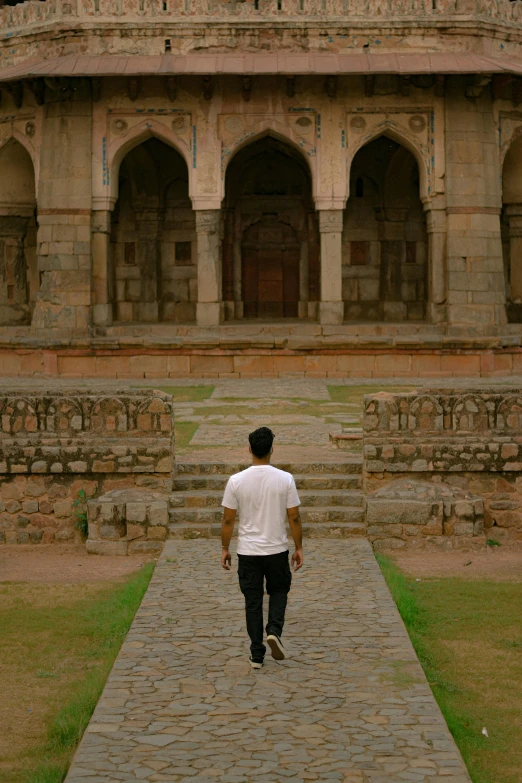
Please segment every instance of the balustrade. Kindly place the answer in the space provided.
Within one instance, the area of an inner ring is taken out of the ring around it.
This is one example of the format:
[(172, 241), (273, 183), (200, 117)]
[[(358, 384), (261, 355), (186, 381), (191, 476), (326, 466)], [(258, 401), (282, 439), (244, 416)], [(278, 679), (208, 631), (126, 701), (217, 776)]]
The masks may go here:
[(17, 5), (0, 7), (0, 30), (38, 25), (50, 21), (68, 21), (122, 17), (126, 19), (155, 18), (174, 21), (211, 17), (216, 21), (246, 20), (261, 22), (278, 20), (323, 21), (370, 22), (374, 20), (378, 24), (400, 19), (417, 23), (421, 21), (470, 18), (482, 21), (499, 21), (509, 24), (522, 23), (522, 0), (242, 0), (230, 0), (226, 2), (219, 0), (44, 0), (28, 0)]

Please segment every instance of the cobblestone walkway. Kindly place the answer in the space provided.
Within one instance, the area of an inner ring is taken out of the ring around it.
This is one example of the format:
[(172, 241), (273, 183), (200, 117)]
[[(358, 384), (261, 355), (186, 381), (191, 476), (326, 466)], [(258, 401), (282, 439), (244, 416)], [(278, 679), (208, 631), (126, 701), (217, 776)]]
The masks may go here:
[(147, 594), (119, 656), (67, 777), (67, 783), (111, 783), (117, 781), (166, 781), (188, 783), (270, 783), (332, 780), (350, 783), (469, 783), (470, 779), (432, 695), (367, 541), (360, 539), (349, 541), (314, 540), (305, 547), (306, 565), (294, 578), (285, 633), (288, 659), (280, 664), (269, 658), (261, 671), (250, 670), (242, 603), (235, 573), (221, 571), (217, 541), (167, 542)]

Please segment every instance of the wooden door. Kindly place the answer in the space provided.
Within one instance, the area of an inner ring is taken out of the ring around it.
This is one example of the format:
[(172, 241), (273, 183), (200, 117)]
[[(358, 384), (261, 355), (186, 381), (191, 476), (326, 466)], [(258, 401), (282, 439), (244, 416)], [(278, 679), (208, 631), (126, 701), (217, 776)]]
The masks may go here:
[(248, 229), (245, 233), (242, 248), (242, 271), (244, 311), (245, 317), (274, 318), (297, 317), (299, 294), (299, 269), (300, 249), (294, 231), (288, 226), (277, 220), (261, 221)]

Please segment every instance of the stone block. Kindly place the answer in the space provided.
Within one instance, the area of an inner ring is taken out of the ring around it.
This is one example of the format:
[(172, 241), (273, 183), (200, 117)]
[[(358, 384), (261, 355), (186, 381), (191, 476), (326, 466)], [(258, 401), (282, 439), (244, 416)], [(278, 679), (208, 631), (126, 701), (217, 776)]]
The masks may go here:
[(90, 540), (88, 539), (86, 543), (86, 551), (91, 554), (104, 555), (127, 555), (128, 545), (127, 541), (102, 541)]
[(149, 527), (147, 531), (147, 539), (152, 540), (165, 541), (167, 537), (168, 531), (166, 527), (157, 525), (159, 526)]
[(72, 515), (73, 509), (73, 504), (72, 500), (63, 500), (55, 501), (53, 505), (54, 509), (54, 513), (57, 518), (68, 518)]
[(128, 554), (160, 554), (163, 547), (163, 543), (159, 541), (141, 541), (139, 540), (130, 542), (128, 546)]
[(149, 524), (150, 526), (163, 525), (168, 525), (168, 506), (167, 501), (156, 501), (148, 505), (148, 511), (147, 515)]
[(29, 514), (33, 514), (39, 510), (39, 505), (37, 500), (27, 500), (22, 503), (22, 509), (24, 513)]
[(140, 538), (145, 538), (147, 534), (146, 527), (143, 525), (128, 523), (126, 527), (126, 537), (128, 541), (131, 541)]
[(431, 503), (412, 500), (390, 499), (376, 499), (371, 497), (367, 499), (367, 524), (387, 524), (400, 525), (404, 524), (413, 525), (426, 525), (431, 516)]
[(147, 517), (147, 506), (145, 502), (127, 502), (126, 504), (125, 515), (127, 522), (141, 523), (146, 521)]
[(67, 528), (56, 531), (54, 535), (55, 540), (59, 542), (66, 542), (73, 541), (75, 537), (75, 533), (74, 529), (70, 528)]
[(109, 524), (105, 523), (99, 525), (99, 534), (101, 539), (106, 540), (118, 540), (125, 536), (125, 526), (122, 524)]

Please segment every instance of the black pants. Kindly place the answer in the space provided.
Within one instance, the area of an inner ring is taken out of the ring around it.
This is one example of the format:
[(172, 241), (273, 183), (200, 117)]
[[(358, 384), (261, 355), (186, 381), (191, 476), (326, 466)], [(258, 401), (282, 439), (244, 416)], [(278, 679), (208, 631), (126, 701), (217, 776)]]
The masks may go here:
[(283, 628), (287, 603), (287, 596), (290, 589), (292, 578), (288, 558), (289, 552), (285, 551), (277, 554), (260, 556), (238, 554), (238, 572), (240, 588), (245, 598), (246, 621), (247, 629), (251, 642), (251, 655), (254, 660), (263, 660), (266, 648), (263, 642), (263, 607), (264, 582), (266, 578), (266, 589), (269, 596), (269, 609), (266, 630), (267, 635), (274, 634), (281, 636)]

